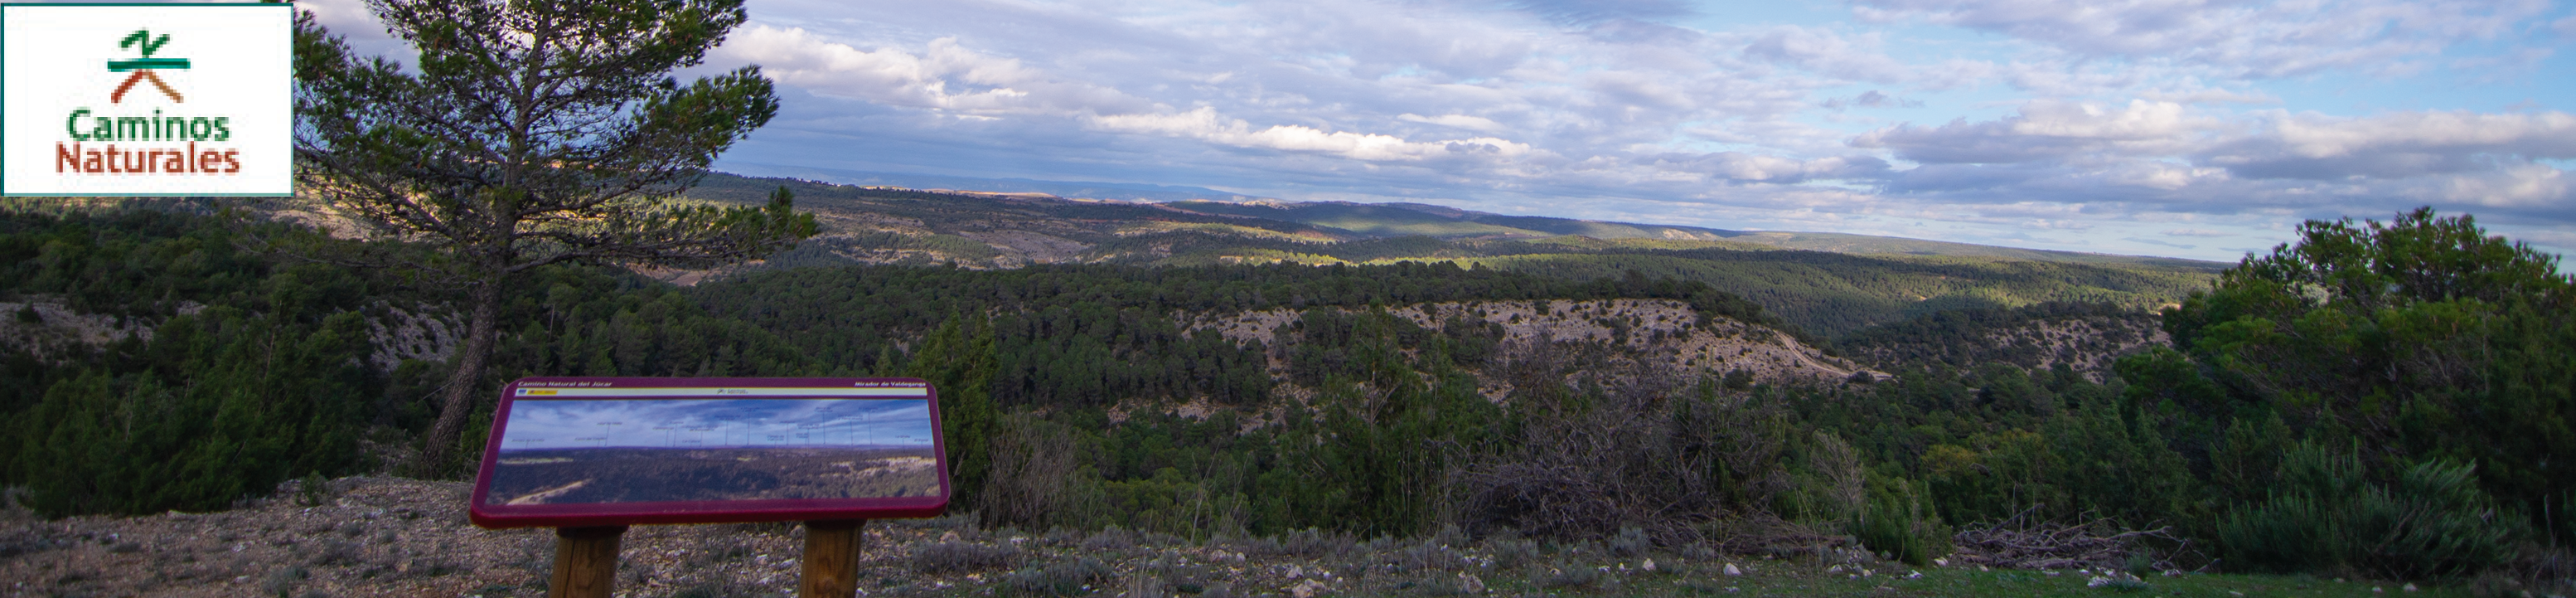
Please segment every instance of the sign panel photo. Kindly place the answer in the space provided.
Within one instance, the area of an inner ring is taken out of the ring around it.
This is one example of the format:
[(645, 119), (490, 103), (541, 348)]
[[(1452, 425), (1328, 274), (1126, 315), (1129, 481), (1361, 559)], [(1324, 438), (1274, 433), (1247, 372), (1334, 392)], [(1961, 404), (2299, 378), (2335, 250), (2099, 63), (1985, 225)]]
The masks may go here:
[(488, 526), (710, 522), (922, 516), (945, 506), (948, 490), (933, 388), (919, 379), (638, 378), (530, 378), (507, 386), (477, 482), (472, 510), (476, 523)]
[(228, 3), (220, 4), (0, 4), (0, 122), (0, 192), (12, 196), (284, 196), (292, 194), (292, 70), (293, 6), (285, 3)]

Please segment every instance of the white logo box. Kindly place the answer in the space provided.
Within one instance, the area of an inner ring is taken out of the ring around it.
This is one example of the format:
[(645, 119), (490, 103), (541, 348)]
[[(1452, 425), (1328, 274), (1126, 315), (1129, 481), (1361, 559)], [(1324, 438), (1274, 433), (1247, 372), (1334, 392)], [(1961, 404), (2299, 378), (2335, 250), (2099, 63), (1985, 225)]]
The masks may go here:
[[(12, 196), (288, 196), (293, 194), (292, 85), (293, 5), (282, 3), (228, 3), (220, 4), (0, 4), (0, 114), (0, 194)], [(109, 140), (79, 138), (98, 132), (98, 118), (109, 118)], [(141, 139), (114, 139), (117, 130)], [(131, 81), (118, 102), (111, 97)], [(140, 30), (149, 37), (127, 43)], [(141, 50), (157, 41), (149, 57)], [(178, 69), (171, 59), (187, 61)]]

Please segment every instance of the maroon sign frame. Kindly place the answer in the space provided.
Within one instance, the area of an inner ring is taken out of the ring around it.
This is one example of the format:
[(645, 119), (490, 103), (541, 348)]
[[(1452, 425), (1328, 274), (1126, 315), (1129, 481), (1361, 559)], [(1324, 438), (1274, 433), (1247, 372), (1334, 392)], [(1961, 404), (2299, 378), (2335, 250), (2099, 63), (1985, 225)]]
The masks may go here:
[(716, 378), (530, 377), (505, 386), (474, 486), (469, 518), (485, 528), (595, 526), (934, 517), (943, 513), (952, 493), (935, 388), (918, 378)]

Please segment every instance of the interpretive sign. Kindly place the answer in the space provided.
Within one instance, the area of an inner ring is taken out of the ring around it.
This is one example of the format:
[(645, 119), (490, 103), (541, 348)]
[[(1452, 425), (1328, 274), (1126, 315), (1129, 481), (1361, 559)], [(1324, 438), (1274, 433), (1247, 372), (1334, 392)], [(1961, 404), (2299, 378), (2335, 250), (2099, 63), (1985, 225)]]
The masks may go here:
[(292, 3), (232, 3), (196, 4), (0, 4), (0, 138), (0, 193), (12, 196), (284, 196), (293, 194)]
[(470, 517), (480, 527), (579, 526), (929, 517), (944, 511), (950, 492), (934, 389), (924, 380), (902, 378), (553, 378), (522, 379), (505, 387), (474, 489)]

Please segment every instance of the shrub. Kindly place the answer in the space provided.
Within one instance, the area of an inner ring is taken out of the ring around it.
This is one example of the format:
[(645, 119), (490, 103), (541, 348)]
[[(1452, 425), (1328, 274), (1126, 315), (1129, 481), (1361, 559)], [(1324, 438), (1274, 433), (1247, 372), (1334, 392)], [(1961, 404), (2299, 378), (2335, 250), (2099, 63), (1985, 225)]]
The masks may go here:
[(1504, 570), (1515, 569), (1532, 562), (1540, 555), (1539, 546), (1533, 541), (1525, 539), (1512, 538), (1508, 539), (1490, 540), (1485, 547), (1490, 552), (1494, 568)]
[(2252, 568), (2280, 571), (2343, 570), (2401, 578), (2466, 576), (2499, 564), (2509, 557), (2521, 526), (2498, 511), (2476, 484), (2473, 465), (2434, 460), (2407, 465), (2388, 486), (2370, 482), (2358, 456), (2331, 454), (2316, 445), (2303, 443), (2285, 456), (2279, 489), (2262, 505), (2234, 510), (2219, 523), (2221, 548)]
[(1613, 554), (1623, 557), (1636, 557), (1645, 555), (1654, 544), (1641, 528), (1631, 526), (1621, 528), (1617, 535), (1610, 540), (1609, 549)]
[(1925, 512), (1923, 501), (1911, 482), (1900, 478), (1889, 483), (1878, 483), (1871, 493), (1871, 497), (1858, 517), (1847, 524), (1847, 528), (1869, 550), (1885, 554), (1894, 559), (1919, 566), (1930, 566), (1932, 559), (1950, 553), (1950, 530)]
[(1085, 557), (1074, 560), (1062, 561), (1041, 568), (1033, 567), (1015, 571), (1007, 576), (1004, 584), (1017, 594), (1032, 596), (1071, 596), (1089, 593), (1087, 586), (1109, 579), (1113, 572), (1107, 565), (1096, 559)]
[(1015, 548), (1000, 546), (986, 546), (969, 542), (951, 542), (915, 544), (912, 551), (912, 565), (915, 571), (923, 573), (937, 573), (1007, 567), (1019, 554)]
[(1081, 547), (1087, 551), (1117, 551), (1129, 549), (1135, 547), (1135, 534), (1115, 525), (1111, 525), (1094, 534), (1081, 542)]
[(1356, 540), (1346, 533), (1309, 528), (1287, 533), (1274, 540), (1255, 543), (1247, 549), (1261, 554), (1312, 557), (1341, 556), (1356, 549)]
[(306, 568), (299, 566), (292, 566), (275, 570), (263, 578), (262, 586), (264, 595), (282, 597), (291, 596), (291, 591), (309, 576)]
[(297, 481), (296, 498), (296, 503), (300, 506), (310, 507), (321, 506), (333, 500), (329, 479), (323, 476), (318, 470)]
[(1534, 585), (1547, 589), (1554, 589), (1589, 586), (1599, 581), (1601, 574), (1598, 570), (1578, 562), (1560, 562), (1547, 573), (1533, 580)]
[(1452, 550), (1448, 546), (1430, 541), (1398, 550), (1390, 559), (1404, 570), (1409, 571), (1437, 570), (1442, 571), (1460, 571), (1473, 566), (1464, 556)]

